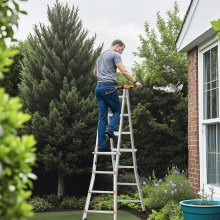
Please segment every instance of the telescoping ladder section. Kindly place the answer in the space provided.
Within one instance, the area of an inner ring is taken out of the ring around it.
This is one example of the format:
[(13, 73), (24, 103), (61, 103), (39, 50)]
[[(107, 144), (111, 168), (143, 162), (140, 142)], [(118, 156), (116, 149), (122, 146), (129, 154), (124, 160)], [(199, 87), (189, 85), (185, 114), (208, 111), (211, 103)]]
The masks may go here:
[[(119, 127), (119, 131), (114, 133), (118, 137), (117, 142), (117, 146), (115, 149), (113, 140), (111, 137), (110, 140), (111, 152), (98, 152), (98, 133), (96, 139), (96, 143), (94, 153), (93, 151), (94, 157), (93, 161), (92, 174), (88, 192), (84, 211), (82, 220), (87, 220), (88, 213), (94, 213), (113, 214), (113, 220), (117, 220), (118, 213), (117, 210), (118, 202), (136, 202), (141, 203), (142, 211), (145, 212), (145, 208), (138, 174), (137, 168), (136, 155), (137, 149), (135, 149), (132, 123), (131, 114), (129, 94), (128, 90), (130, 87), (125, 88), (127, 89), (123, 89), (123, 95), (119, 97), (122, 98), (121, 105), (121, 111)], [(93, 210), (89, 209), (90, 202), (92, 194), (113, 194), (113, 210)], [(100, 174), (113, 175), (113, 191), (94, 190), (94, 185), (96, 174)], [(118, 199), (118, 186), (136, 186), (138, 191), (139, 199), (125, 200), (127, 199)], [(112, 157), (112, 171), (98, 171), (97, 166), (98, 156), (106, 156), (108, 155)], [(119, 169), (133, 169), (134, 173), (135, 181), (134, 183), (118, 182), (118, 177)], [(129, 166), (121, 165), (119, 163), (121, 153), (132, 153), (132, 158), (133, 164)], [(130, 135), (130, 139), (131, 147), (129, 148), (121, 148), (122, 135)], [(128, 117), (129, 127), (129, 131), (123, 131), (123, 125), (124, 117)], [(127, 113), (125, 113), (125, 108), (127, 104)], [(109, 112), (108, 119), (109, 121), (111, 116)]]

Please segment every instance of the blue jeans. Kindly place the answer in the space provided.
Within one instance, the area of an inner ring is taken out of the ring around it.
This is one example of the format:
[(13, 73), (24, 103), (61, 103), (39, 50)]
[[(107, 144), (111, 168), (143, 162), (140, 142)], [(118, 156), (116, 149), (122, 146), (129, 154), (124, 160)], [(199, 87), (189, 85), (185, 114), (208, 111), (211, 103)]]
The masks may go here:
[[(95, 92), (99, 110), (98, 129), (98, 149), (102, 149), (106, 147), (106, 140), (105, 131), (108, 130), (111, 132), (114, 132), (117, 126), (119, 120), (121, 109), (121, 107), (119, 98), (116, 88), (115, 90), (115, 86), (97, 85), (96, 88)], [(109, 124), (107, 128), (108, 120), (107, 122), (108, 112), (108, 107), (110, 108), (113, 114), (113, 115)]]

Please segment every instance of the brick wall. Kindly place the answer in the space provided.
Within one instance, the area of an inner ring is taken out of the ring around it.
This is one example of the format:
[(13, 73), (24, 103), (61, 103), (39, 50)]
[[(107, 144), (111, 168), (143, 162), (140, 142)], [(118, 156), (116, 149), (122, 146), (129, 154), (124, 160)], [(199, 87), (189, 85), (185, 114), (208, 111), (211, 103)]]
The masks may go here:
[(200, 187), (200, 173), (199, 152), (199, 123), (198, 116), (199, 118), (198, 105), (198, 50), (199, 49), (195, 48), (188, 52), (188, 176), (191, 183), (195, 192), (198, 192)]

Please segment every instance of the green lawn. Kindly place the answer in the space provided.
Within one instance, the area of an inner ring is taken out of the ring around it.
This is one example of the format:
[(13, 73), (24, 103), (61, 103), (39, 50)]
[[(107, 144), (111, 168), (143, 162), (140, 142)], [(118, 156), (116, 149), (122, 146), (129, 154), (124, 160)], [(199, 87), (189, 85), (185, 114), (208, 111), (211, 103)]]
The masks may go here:
[[(53, 212), (37, 213), (33, 216), (35, 217), (30, 218), (30, 220), (81, 220), (82, 218), (83, 212), (81, 211), (65, 211), (63, 212)], [(99, 214), (89, 213), (87, 217), (88, 220), (104, 220), (102, 219), (109, 220), (113, 220), (113, 216), (110, 214)], [(118, 220), (140, 220), (137, 217), (127, 212), (121, 211), (119, 211), (118, 216)]]

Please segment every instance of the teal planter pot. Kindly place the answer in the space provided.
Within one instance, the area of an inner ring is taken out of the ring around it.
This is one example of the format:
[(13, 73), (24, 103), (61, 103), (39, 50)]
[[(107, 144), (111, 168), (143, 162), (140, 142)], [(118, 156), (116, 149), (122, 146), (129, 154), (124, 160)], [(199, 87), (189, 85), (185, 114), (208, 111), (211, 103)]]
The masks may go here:
[(213, 201), (213, 205), (199, 205), (201, 204), (201, 200), (199, 199), (193, 199), (189, 200), (185, 200), (180, 202), (182, 213), (183, 211), (184, 220), (220, 220), (220, 201)]

